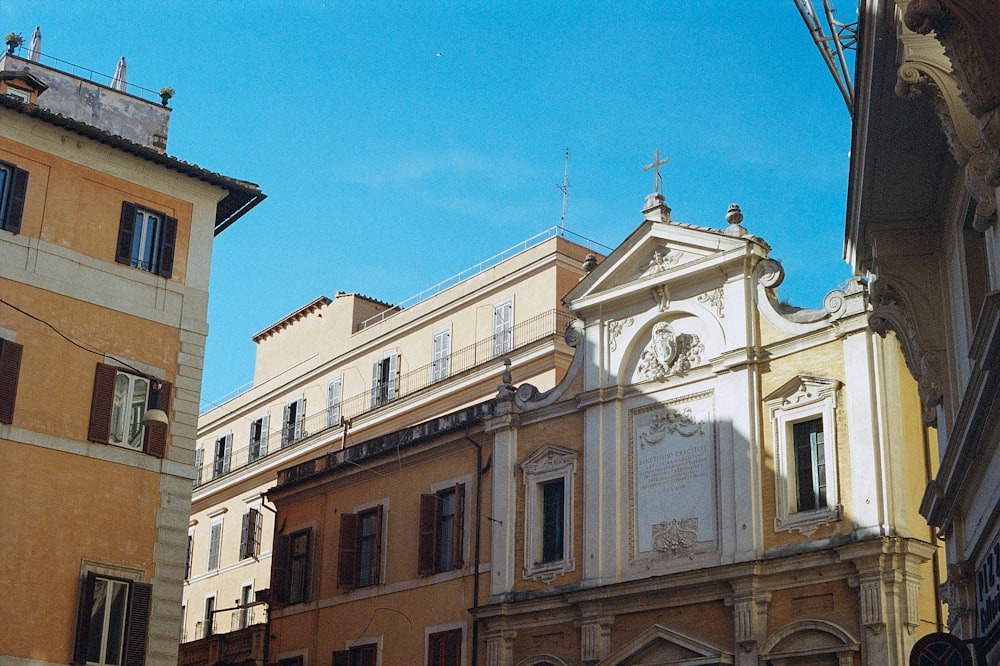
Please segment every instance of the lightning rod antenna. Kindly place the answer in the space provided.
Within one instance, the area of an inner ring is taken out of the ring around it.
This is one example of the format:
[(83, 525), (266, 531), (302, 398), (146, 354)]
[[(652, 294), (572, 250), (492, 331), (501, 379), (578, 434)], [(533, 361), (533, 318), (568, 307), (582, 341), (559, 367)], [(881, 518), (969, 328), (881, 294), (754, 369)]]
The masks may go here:
[(568, 146), (565, 150), (564, 167), (564, 175), (562, 184), (557, 184), (557, 188), (563, 193), (562, 207), (562, 211), (560, 227), (560, 235), (564, 237), (565, 233), (566, 205), (570, 186), (568, 180), (568, 173), (569, 151)]

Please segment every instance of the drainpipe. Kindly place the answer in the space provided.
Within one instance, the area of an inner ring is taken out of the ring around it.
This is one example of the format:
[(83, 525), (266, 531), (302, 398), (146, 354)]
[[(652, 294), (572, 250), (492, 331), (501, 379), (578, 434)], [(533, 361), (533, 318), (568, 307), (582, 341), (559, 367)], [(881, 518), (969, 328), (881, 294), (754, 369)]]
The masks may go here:
[(482, 494), (481, 490), (482, 472), (482, 446), (470, 437), (467, 427), (465, 439), (476, 448), (476, 514), (474, 558), (473, 620), (472, 631), (471, 662), (472, 666), (478, 666), (478, 642), (479, 626), (475, 614), (479, 606), (479, 588), (481, 544), (481, 500)]

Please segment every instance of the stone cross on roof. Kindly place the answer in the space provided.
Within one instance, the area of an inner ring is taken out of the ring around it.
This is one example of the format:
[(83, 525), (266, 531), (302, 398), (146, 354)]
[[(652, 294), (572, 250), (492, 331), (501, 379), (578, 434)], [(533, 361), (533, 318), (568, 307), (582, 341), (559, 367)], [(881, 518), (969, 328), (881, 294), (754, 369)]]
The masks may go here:
[(662, 194), (662, 178), (659, 172), (659, 166), (667, 164), (669, 162), (669, 158), (660, 159), (659, 149), (656, 149), (654, 155), (654, 162), (643, 167), (644, 172), (653, 169), (654, 171), (654, 194)]

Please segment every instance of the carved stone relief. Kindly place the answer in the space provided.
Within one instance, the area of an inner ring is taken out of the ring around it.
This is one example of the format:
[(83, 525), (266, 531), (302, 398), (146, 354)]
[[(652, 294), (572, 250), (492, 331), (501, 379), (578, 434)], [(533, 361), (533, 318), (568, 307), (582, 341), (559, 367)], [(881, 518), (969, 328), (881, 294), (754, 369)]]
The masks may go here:
[(641, 380), (662, 381), (673, 375), (682, 376), (693, 367), (698, 366), (701, 362), (701, 355), (704, 351), (704, 347), (697, 335), (684, 333), (676, 334), (667, 322), (659, 322), (653, 328), (652, 338), (640, 356), (637, 370)]
[(667, 434), (676, 434), (687, 437), (704, 434), (705, 421), (697, 421), (690, 407), (679, 411), (668, 407), (661, 412), (655, 414), (648, 429), (640, 434), (640, 446), (644, 447), (648, 445), (653, 446), (661, 443)]
[(653, 250), (651, 257), (641, 268), (637, 277), (645, 277), (662, 272), (675, 265), (679, 262), (682, 256), (681, 252), (674, 251), (665, 246), (661, 246)]
[(695, 516), (691, 518), (675, 519), (652, 525), (652, 538), (653, 548), (657, 551), (675, 555), (690, 550), (698, 541), (698, 520)]
[(617, 351), (617, 340), (625, 328), (632, 325), (634, 323), (634, 319), (630, 317), (622, 320), (612, 320), (607, 322), (607, 326), (609, 345), (611, 351)]
[(720, 287), (716, 289), (699, 295), (697, 300), (702, 303), (705, 303), (715, 308), (716, 311), (719, 318), (724, 318), (723, 289)]

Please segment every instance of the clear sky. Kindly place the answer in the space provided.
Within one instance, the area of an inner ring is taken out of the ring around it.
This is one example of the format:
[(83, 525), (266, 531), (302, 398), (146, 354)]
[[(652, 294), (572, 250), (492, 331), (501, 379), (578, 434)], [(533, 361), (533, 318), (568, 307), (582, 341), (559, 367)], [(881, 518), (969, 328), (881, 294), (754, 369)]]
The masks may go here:
[[(778, 295), (804, 307), (820, 307), (824, 295), (851, 276), (842, 256), (850, 129), (850, 114), (791, 0), (659, 0), (655, 2), (349, 2), (4, 0), (0, 7), (0, 33), (43, 31), (42, 53), (111, 76), (120, 57), (126, 56), (129, 83), (152, 89), (174, 87), (168, 154), (225, 175), (257, 183), (269, 198), (215, 240), (203, 399), (215, 399), (253, 379), (253, 334), (319, 296), (345, 290), (396, 303), (560, 222), (565, 148), (570, 152), (566, 229), (614, 247), (640, 223), (643, 200), (653, 187), (653, 175), (642, 170), (658, 148), (671, 162), (662, 171), (666, 200), (676, 221), (721, 228), (729, 202), (740, 203), (749, 232), (764, 238), (787, 271)], [(852, 3), (846, 2), (842, 22), (855, 21)]]

